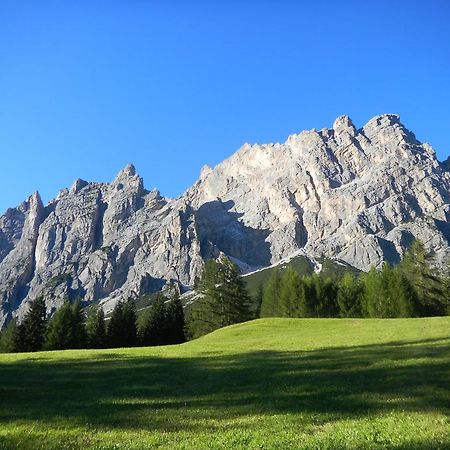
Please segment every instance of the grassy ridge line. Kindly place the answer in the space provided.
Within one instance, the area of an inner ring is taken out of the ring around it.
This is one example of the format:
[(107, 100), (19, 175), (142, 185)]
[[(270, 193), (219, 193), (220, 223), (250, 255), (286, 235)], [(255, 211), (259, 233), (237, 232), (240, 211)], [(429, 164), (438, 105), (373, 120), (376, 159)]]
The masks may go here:
[(220, 449), (350, 448), (443, 449), (450, 447), (450, 317), (413, 319), (261, 319), (225, 328), (192, 342), (170, 347), (43, 352), (31, 354), (5, 354), (0, 356), (0, 448), (41, 449), (142, 449), (147, 448), (182, 449)]
[(183, 344), (170, 346), (88, 350), (43, 351), (32, 353), (0, 354), (0, 363), (11, 361), (46, 359), (94, 358), (103, 354), (132, 357), (141, 355), (150, 356), (194, 356), (198, 354), (211, 353), (231, 354), (259, 350), (303, 351), (344, 346), (379, 344), (418, 340), (422, 338), (441, 338), (450, 337), (450, 317), (431, 317), (429, 318), (383, 319), (357, 319), (325, 318), (321, 319), (297, 318), (280, 318), (258, 319), (222, 328), (200, 338)]

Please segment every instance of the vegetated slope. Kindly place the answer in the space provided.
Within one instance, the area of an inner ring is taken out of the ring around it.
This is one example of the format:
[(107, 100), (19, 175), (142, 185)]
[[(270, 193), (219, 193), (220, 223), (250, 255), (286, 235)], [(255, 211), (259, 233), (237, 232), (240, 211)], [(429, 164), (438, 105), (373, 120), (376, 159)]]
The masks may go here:
[(299, 255), (282, 261), (278, 264), (243, 275), (248, 291), (253, 297), (257, 295), (258, 291), (261, 287), (265, 287), (274, 270), (278, 270), (282, 272), (289, 267), (292, 268), (301, 275), (310, 275), (315, 272), (320, 274), (325, 277), (339, 278), (347, 271), (355, 273), (360, 273), (361, 271), (341, 261), (333, 260), (326, 258), (311, 259), (305, 256)]
[(174, 449), (222, 449), (351, 448), (442, 449), (450, 447), (450, 317), (412, 319), (263, 319), (224, 328), (195, 341), (171, 347), (51, 352), (0, 356), (0, 448), (45, 449), (155, 448)]
[(245, 145), (215, 168), (204, 167), (197, 182), (177, 199), (164, 198), (157, 190), (149, 192), (132, 165), (125, 167), (110, 184), (77, 180), (45, 206), (37, 192), (17, 207), (8, 209), (0, 219), (0, 328), (13, 317), (22, 318), (31, 300), (43, 295), (49, 312), (61, 305), (65, 299), (83, 298), (85, 302), (99, 302), (107, 313), (119, 300), (137, 297), (160, 290), (169, 280), (182, 286), (192, 285), (201, 272), (205, 260), (223, 253), (238, 263), (244, 273), (272, 265), (299, 252), (314, 259), (324, 257), (341, 260), (361, 270), (368, 270), (371, 265), (380, 266), (383, 261), (397, 262), (414, 238), (422, 240), (438, 266), (445, 267), (450, 256), (450, 174), (438, 160), (430, 145), (419, 142), (394, 113), (375, 117), (358, 130), (347, 116), (338, 117), (331, 128), (305, 131), (289, 136), (284, 143)]

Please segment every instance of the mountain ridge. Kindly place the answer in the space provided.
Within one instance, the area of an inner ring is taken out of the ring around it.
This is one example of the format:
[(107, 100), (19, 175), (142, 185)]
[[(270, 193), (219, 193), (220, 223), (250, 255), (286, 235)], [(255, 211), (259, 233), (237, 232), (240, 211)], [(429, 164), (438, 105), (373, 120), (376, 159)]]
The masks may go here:
[(163, 197), (158, 190), (147, 191), (133, 164), (128, 164), (111, 183), (97, 183), (77, 179), (44, 207), (37, 191), (16, 208), (9, 208), (0, 219), (0, 326), (13, 316), (21, 317), (31, 299), (43, 294), (49, 311), (59, 307), (65, 298), (83, 297), (88, 302), (99, 301), (107, 311), (120, 299), (138, 296), (161, 288), (169, 281), (190, 286), (201, 273), (204, 260), (224, 253), (233, 259), (246, 272), (269, 266), (301, 250), (308, 256), (340, 259), (361, 270), (380, 265), (383, 261), (396, 262), (414, 238), (419, 238), (433, 254), (437, 266), (446, 265), (450, 255), (450, 174), (428, 143), (420, 143), (395, 114), (383, 114), (373, 118), (358, 130), (348, 116), (339, 116), (331, 128), (315, 129), (288, 136), (284, 143), (243, 145), (231, 156), (214, 167), (203, 166), (197, 181), (177, 198)]

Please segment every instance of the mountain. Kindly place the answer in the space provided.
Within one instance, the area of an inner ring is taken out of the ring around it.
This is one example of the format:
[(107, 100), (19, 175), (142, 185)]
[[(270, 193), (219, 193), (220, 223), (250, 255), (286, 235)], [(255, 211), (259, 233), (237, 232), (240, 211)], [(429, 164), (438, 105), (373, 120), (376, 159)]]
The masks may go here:
[(253, 145), (245, 144), (232, 156), (214, 168), (204, 167), (196, 183), (177, 199), (164, 198), (157, 190), (148, 192), (132, 164), (125, 167), (110, 184), (76, 180), (70, 189), (64, 189), (45, 207), (37, 193), (0, 217), (0, 327), (12, 316), (22, 316), (30, 300), (43, 295), (50, 311), (60, 306), (64, 299), (80, 297), (89, 302), (100, 302), (108, 312), (119, 299), (133, 297), (161, 289), (169, 279), (190, 286), (201, 273), (204, 260), (224, 253), (237, 263), (245, 274), (301, 253), (308, 258), (328, 258), (340, 260), (360, 270), (366, 270), (372, 265), (378, 266), (384, 261), (396, 263), (414, 238), (420, 238), (433, 255), (436, 267), (443, 267), (450, 258), (450, 177), (447, 164), (440, 163), (430, 145), (419, 141), (401, 122), (398, 115), (386, 114), (372, 118), (362, 129), (357, 129), (348, 116), (338, 117), (331, 128), (307, 131), (292, 135), (282, 144)]

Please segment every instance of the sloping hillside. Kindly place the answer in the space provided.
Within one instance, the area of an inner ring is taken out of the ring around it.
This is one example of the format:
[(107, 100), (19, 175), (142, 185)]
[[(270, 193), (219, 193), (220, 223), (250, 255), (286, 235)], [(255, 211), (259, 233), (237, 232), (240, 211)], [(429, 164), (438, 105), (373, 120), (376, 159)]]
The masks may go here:
[(225, 328), (192, 342), (172, 347), (70, 351), (0, 356), (0, 448), (44, 449), (144, 449), (153, 448), (176, 449), (220, 449), (351, 448), (442, 449), (450, 447), (450, 317), (440, 318), (379, 320), (348, 319), (272, 319), (258, 320)]

